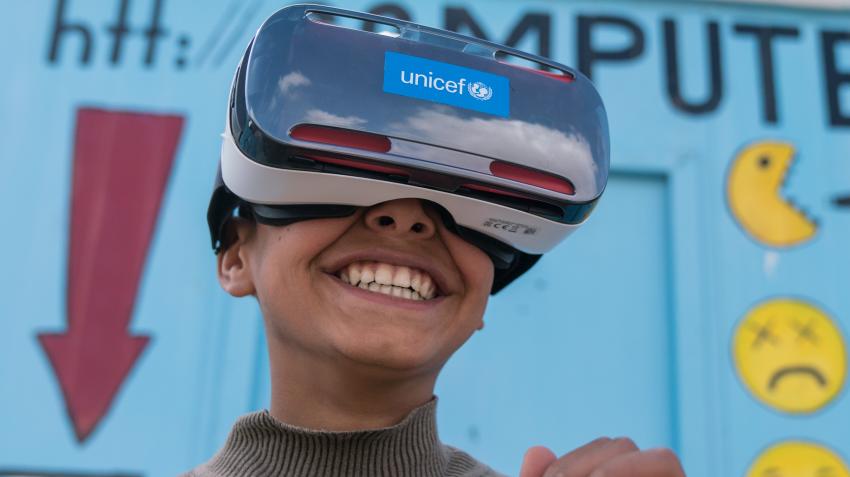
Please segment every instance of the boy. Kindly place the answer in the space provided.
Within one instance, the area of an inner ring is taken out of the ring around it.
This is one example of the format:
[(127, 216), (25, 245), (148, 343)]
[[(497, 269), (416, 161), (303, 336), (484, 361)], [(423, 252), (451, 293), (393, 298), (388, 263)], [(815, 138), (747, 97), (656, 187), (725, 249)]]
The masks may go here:
[[(587, 80), (565, 67), (534, 56), (534, 60), (560, 72), (540, 74), (493, 61), (495, 51), (528, 57), (505, 47), (399, 21), (326, 7), (294, 6), (279, 11), (263, 24), (246, 52), (234, 79), (218, 184), (211, 201), (209, 219), (222, 288), (235, 297), (256, 296), (264, 318), (270, 359), (272, 390), (270, 410), (241, 417), (218, 455), (189, 474), (196, 476), (333, 476), (492, 476), (499, 475), (464, 452), (441, 444), (436, 433), (434, 384), (445, 362), (483, 323), (488, 295), (509, 284), (588, 216), (607, 179), (607, 131), (602, 106)], [(639, 451), (629, 439), (599, 439), (558, 459), (550, 450), (537, 446), (526, 453), (520, 476), (627, 477), (679, 477), (685, 475), (670, 450)], [(395, 26), (399, 35), (380, 35), (327, 24), (328, 14)], [(574, 103), (575, 114), (540, 114), (557, 96)], [(542, 147), (542, 160), (512, 151), (511, 147)], [(447, 125), (438, 136), (428, 126)]]

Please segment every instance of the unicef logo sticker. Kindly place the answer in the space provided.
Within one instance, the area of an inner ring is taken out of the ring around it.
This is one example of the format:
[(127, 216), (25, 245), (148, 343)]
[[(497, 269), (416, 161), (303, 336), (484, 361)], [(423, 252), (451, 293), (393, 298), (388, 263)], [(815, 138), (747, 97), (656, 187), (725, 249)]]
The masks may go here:
[(435, 103), (439, 103), (507, 118), (510, 114), (510, 81), (507, 77), (456, 65), (390, 51), (386, 51), (384, 55), (383, 92)]
[(492, 98), (493, 92), (492, 88), (481, 82), (477, 81), (478, 82), (469, 83), (467, 86), (469, 92), (471, 96), (479, 100), (486, 101)]

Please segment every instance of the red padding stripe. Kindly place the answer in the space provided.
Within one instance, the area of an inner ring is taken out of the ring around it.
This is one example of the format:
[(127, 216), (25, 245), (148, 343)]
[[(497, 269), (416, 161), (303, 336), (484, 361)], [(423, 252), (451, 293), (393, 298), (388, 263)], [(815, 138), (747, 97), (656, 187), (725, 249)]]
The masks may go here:
[(501, 63), (535, 73), (549, 77), (558, 80), (569, 83), (573, 82), (575, 80), (574, 76), (568, 73), (554, 72), (537, 69), (511, 63), (503, 61), (500, 61)]
[(336, 128), (312, 125), (297, 125), (290, 132), (291, 137), (298, 140), (328, 144), (359, 149), (375, 152), (385, 153), (389, 151), (391, 147), (390, 141), (387, 137), (375, 134)]
[(333, 164), (351, 168), (394, 175), (409, 176), (409, 172), (404, 169), (387, 165), (383, 165), (362, 161), (355, 159), (333, 157), (313, 154), (304, 155), (319, 162)]
[(569, 181), (560, 177), (504, 162), (495, 161), (490, 164), (490, 170), (492, 174), (498, 177), (515, 181), (553, 191), (569, 195), (573, 195), (575, 191), (573, 184)]

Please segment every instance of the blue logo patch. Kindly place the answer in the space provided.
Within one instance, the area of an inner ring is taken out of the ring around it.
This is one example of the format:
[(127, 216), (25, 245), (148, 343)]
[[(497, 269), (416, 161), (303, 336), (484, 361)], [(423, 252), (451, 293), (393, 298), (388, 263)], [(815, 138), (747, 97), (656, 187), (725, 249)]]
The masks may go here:
[(505, 117), (509, 115), (510, 107), (509, 103), (510, 87), (508, 78), (502, 76), (441, 62), (393, 52), (386, 52), (385, 57), (383, 90), (386, 92), (478, 111)]

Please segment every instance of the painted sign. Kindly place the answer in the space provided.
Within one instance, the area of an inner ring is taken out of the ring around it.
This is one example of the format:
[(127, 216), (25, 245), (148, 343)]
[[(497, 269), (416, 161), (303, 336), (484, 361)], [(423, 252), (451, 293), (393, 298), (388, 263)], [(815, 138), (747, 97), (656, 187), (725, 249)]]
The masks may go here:
[[(613, 175), (596, 212), (586, 225), (489, 304), (484, 327), (449, 362), (438, 383), (440, 437), (505, 473), (517, 474), (524, 449), (542, 443), (563, 453), (601, 435), (630, 435), (642, 447), (669, 446), (681, 455), (689, 476), (846, 475), (848, 458), (847, 331), (850, 327), (850, 156), (850, 13), (702, 2), (554, 1), (372, 2), (349, 0), (334, 5), (410, 20), (507, 44), (576, 67), (597, 84), (609, 112)], [(7, 273), (0, 275), (0, 384), (0, 475), (174, 475), (204, 462), (220, 447), (237, 415), (267, 406), (269, 387), (262, 323), (255, 301), (232, 299), (218, 288), (204, 216), (218, 158), (228, 91), (236, 62), (259, 23), (283, 4), (267, 0), (213, 0), (203, 5), (182, 0), (39, 0), (8, 5), (0, 19), (0, 44), (9, 69), (0, 79), (2, 145), (0, 187), (6, 226), (0, 238)], [(498, 104), (502, 84), (470, 76), (462, 90), (470, 105)], [(406, 88), (445, 88), (454, 79), (431, 68), (424, 78), (398, 75)]]

